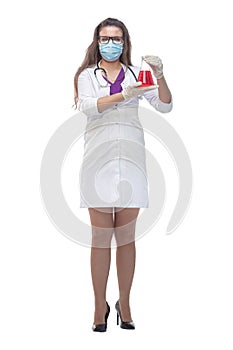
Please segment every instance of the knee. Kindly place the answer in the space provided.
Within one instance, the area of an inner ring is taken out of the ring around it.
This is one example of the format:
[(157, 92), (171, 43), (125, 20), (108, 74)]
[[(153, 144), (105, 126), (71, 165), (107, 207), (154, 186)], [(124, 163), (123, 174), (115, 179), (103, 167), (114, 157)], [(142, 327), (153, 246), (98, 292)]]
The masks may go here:
[(135, 241), (135, 225), (133, 224), (128, 224), (126, 225), (114, 227), (114, 235), (116, 240), (117, 246), (125, 245), (131, 243)]
[(114, 228), (108, 228), (102, 227), (92, 226), (92, 247), (101, 248), (108, 248), (112, 245), (111, 244), (112, 237), (114, 233)]

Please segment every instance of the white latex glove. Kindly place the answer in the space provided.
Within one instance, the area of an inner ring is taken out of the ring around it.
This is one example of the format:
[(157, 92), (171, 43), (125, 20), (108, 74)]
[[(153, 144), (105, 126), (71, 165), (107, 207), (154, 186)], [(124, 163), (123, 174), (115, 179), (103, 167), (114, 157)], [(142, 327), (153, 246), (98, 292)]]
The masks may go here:
[(149, 64), (152, 69), (154, 74), (156, 78), (157, 79), (161, 79), (163, 76), (163, 66), (162, 61), (158, 56), (146, 55), (147, 56), (143, 56), (144, 61)]
[(141, 87), (139, 86), (143, 83), (141, 82), (136, 82), (124, 88), (121, 92), (125, 100), (128, 99), (135, 97), (142, 94), (146, 92), (157, 88), (158, 87), (157, 85), (145, 87)]

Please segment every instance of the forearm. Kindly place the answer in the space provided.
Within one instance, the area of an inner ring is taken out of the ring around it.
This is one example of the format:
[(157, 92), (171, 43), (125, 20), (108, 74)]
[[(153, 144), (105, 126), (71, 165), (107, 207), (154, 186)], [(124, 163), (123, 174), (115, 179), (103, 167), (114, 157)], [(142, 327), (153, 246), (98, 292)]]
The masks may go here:
[(113, 106), (117, 103), (120, 102), (124, 101), (124, 97), (123, 97), (122, 93), (118, 93), (108, 96), (106, 96), (98, 98), (97, 102), (97, 106), (99, 113), (100, 113), (109, 108)]
[(160, 79), (157, 79), (157, 82), (159, 86), (158, 91), (160, 100), (165, 103), (170, 103), (172, 99), (172, 96), (165, 79), (164, 76)]

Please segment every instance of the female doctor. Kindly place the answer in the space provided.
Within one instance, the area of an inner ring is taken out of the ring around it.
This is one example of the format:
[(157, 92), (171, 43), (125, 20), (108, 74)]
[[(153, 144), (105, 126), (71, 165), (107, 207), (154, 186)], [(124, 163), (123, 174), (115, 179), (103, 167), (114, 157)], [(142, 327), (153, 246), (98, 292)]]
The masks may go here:
[[(159, 87), (141, 87), (137, 79), (140, 68), (131, 65), (131, 43), (128, 31), (123, 22), (113, 18), (107, 18), (96, 27), (92, 42), (88, 48), (83, 62), (77, 71), (74, 78), (75, 100), (76, 107), (87, 115), (88, 121), (99, 121), (114, 110), (122, 111), (128, 108), (138, 108), (139, 99), (142, 94), (156, 110), (165, 113), (170, 112), (172, 108), (172, 97), (163, 74), (163, 67), (161, 59), (156, 56), (144, 56), (144, 60), (151, 66)], [(119, 291), (119, 298), (115, 305), (118, 322), (120, 317), (120, 327), (126, 329), (134, 329), (135, 325), (131, 317), (130, 302), (130, 293), (135, 267), (135, 248), (134, 231), (137, 217), (139, 213), (140, 207), (146, 207), (146, 205), (134, 204), (124, 208), (102, 207), (100, 211), (96, 209), (101, 205), (89, 205), (82, 202), (82, 207), (88, 207), (91, 223), (93, 227), (92, 238), (94, 243), (91, 248), (91, 271), (95, 302), (94, 322), (92, 327), (93, 331), (102, 332), (106, 331), (110, 307), (106, 300), (106, 289), (109, 272), (111, 256), (111, 247), (110, 242), (113, 233), (118, 243), (116, 254), (117, 272)], [(98, 239), (110, 243), (103, 246), (98, 245)], [(120, 234), (120, 228), (126, 225), (128, 229)], [(126, 243), (122, 243), (123, 233), (124, 237)], [(94, 142), (97, 135), (90, 141)], [(127, 235), (132, 238), (127, 240)], [(113, 214), (115, 208), (115, 217)]]

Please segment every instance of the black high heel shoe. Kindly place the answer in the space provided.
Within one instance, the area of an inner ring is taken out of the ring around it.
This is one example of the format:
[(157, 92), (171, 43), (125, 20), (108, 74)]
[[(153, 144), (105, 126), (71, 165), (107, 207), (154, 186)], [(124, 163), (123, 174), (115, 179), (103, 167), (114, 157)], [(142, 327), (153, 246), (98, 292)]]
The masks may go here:
[(106, 332), (107, 328), (107, 321), (110, 311), (110, 307), (108, 303), (106, 301), (107, 309), (105, 316), (105, 323), (101, 324), (96, 324), (98, 325), (93, 324), (92, 329), (93, 331), (98, 332)]
[(120, 316), (121, 324), (120, 322), (120, 327), (124, 329), (135, 329), (135, 325), (134, 322), (126, 322), (122, 320), (119, 304), (119, 300), (118, 300), (115, 305), (115, 306), (117, 313), (117, 325), (119, 325), (119, 318)]

